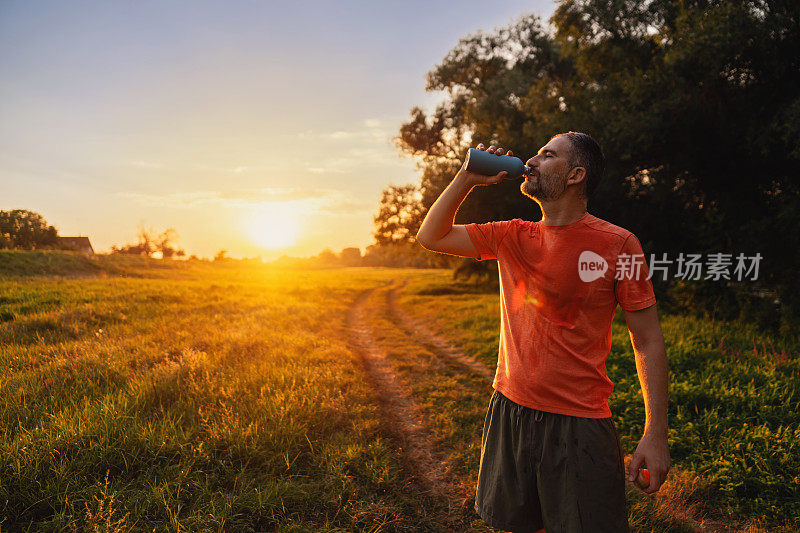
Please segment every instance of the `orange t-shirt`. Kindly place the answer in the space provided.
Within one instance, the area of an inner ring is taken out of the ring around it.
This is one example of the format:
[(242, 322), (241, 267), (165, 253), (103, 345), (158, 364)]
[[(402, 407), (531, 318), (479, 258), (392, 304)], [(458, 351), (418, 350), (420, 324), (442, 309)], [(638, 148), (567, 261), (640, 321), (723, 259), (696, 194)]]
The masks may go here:
[(614, 387), (606, 373), (605, 361), (610, 351), (612, 335), (611, 326), (617, 303), (625, 310), (638, 310), (654, 305), (655, 298), (641, 246), (635, 235), (629, 231), (587, 213), (581, 219), (565, 225), (555, 226), (518, 219), (480, 224), (467, 224), (466, 229), (480, 255), (479, 260), (497, 259), (500, 282), (501, 323), (498, 363), (493, 387), (516, 403), (543, 411), (590, 418), (603, 418), (611, 416), (607, 401)]

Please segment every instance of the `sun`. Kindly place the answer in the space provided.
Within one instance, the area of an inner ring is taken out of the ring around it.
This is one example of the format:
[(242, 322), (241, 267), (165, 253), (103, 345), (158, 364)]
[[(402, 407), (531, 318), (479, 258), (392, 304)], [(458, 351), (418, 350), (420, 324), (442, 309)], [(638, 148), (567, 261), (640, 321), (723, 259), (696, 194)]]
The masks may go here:
[(262, 203), (247, 215), (245, 222), (246, 229), (252, 241), (263, 248), (274, 249), (285, 248), (296, 243), (302, 228), (302, 221), (297, 209), (286, 203)]

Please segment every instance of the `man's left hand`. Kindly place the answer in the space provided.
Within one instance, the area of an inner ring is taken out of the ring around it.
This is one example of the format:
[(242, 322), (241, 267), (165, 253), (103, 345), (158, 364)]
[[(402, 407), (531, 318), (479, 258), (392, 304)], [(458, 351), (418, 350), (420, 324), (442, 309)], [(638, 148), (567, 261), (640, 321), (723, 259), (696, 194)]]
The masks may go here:
[(631, 460), (628, 470), (628, 480), (633, 482), (636, 478), (639, 470), (643, 464), (647, 466), (650, 476), (650, 485), (646, 488), (642, 490), (646, 493), (651, 494), (657, 492), (665, 480), (666, 476), (671, 464), (667, 439), (663, 437), (655, 437), (645, 433), (638, 445)]

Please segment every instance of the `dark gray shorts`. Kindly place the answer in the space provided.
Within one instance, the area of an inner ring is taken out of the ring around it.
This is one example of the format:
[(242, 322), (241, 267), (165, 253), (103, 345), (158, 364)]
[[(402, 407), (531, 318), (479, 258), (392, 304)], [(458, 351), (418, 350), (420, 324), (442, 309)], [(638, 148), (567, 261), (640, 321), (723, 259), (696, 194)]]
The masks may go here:
[(519, 405), (495, 390), (492, 395), (483, 430), (482, 447), (475, 508), (485, 522), (495, 528), (516, 532), (533, 531), (545, 528), (547, 533), (604, 532), (628, 532), (623, 455), (616, 429), (611, 418), (594, 419), (544, 412)]

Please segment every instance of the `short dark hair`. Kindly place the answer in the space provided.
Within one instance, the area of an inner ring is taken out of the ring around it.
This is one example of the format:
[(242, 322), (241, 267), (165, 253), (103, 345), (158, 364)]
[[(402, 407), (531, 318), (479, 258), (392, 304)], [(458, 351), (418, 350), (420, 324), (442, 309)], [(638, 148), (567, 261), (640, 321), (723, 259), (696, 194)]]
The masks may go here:
[(570, 164), (573, 168), (579, 166), (585, 168), (586, 172), (584, 193), (587, 198), (592, 196), (602, 178), (605, 167), (605, 158), (599, 145), (596, 140), (586, 133), (576, 132), (571, 131), (569, 132), (556, 135), (555, 137), (563, 136), (568, 138), (572, 146), (572, 150), (570, 156)]

